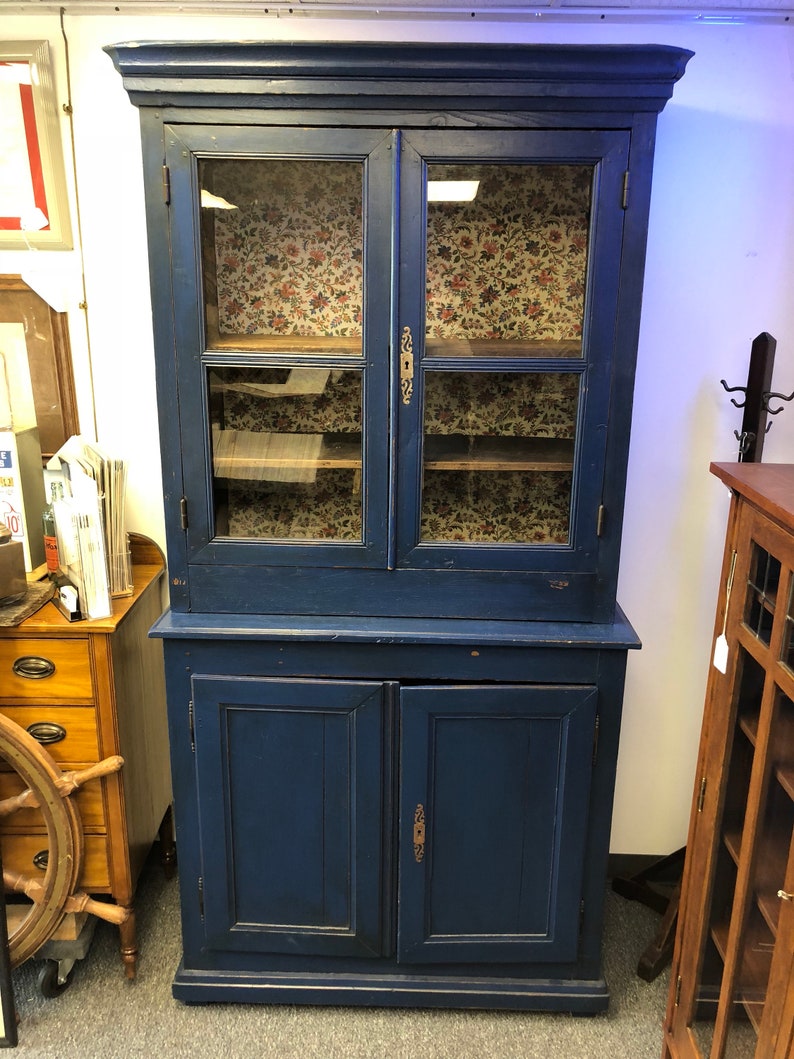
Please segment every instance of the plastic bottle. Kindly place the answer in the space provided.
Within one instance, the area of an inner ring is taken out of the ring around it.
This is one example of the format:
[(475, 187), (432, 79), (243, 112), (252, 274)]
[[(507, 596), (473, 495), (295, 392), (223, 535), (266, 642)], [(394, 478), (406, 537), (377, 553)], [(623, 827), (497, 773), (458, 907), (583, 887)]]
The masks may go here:
[(45, 509), (42, 516), (46, 567), (48, 575), (51, 577), (59, 571), (60, 567), (55, 517), (53, 503), (62, 497), (62, 487), (60, 483), (54, 481), (51, 485), (51, 499), (49, 504)]

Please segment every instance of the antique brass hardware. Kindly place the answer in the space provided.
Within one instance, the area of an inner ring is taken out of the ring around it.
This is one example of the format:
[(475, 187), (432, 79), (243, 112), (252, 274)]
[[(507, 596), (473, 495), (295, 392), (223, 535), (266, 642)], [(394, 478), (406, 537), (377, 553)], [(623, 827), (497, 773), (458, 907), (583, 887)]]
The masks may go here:
[(788, 901), (794, 901), (794, 893), (790, 893), (781, 889), (777, 891), (777, 896), (782, 899)]
[(14, 674), (20, 677), (28, 679), (43, 679), (52, 676), (55, 672), (55, 664), (49, 659), (43, 657), (30, 655), (18, 658), (13, 662), (12, 667)]
[(421, 863), (424, 858), (425, 852), (425, 838), (426, 836), (424, 807), (420, 802), (415, 809), (413, 834), (414, 854), (417, 863)]
[(410, 327), (406, 326), (403, 329), (400, 341), (400, 382), (402, 397), (402, 403), (406, 405), (410, 404), (413, 392), (414, 365), (412, 336)]
[(56, 743), (65, 739), (67, 735), (66, 729), (62, 726), (54, 722), (40, 721), (29, 725), (26, 730), (31, 735), (42, 745), (47, 745)]

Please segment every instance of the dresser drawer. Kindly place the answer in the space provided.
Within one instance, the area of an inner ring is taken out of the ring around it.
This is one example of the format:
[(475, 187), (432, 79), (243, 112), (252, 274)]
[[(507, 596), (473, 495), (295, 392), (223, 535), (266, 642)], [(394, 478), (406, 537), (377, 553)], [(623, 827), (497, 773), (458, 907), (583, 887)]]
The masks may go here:
[(69, 702), (74, 701), (92, 701), (93, 695), (88, 641), (81, 639), (31, 638), (0, 638), (0, 699), (5, 702), (24, 700)]
[(65, 707), (44, 705), (32, 706), (2, 706), (0, 710), (6, 717), (26, 730), (31, 726), (54, 725), (64, 733), (55, 741), (42, 742), (43, 747), (58, 764), (65, 762), (96, 762), (99, 758), (99, 742), (96, 723), (96, 714), (93, 707)]
[[(78, 810), (85, 831), (105, 831), (106, 825), (102, 792), (102, 780), (98, 778), (90, 781), (69, 796)], [(42, 831), (45, 825), (40, 811), (35, 808), (25, 808), (0, 819), (0, 832), (29, 832)], [(0, 770), (0, 800), (18, 795), (26, 787), (17, 772)]]
[[(43, 882), (45, 870), (35, 867), (34, 857), (47, 848), (46, 834), (21, 835), (5, 832), (0, 839), (3, 868)], [(102, 891), (109, 887), (109, 873), (107, 853), (107, 841), (105, 836), (86, 835), (84, 839), (84, 853), (82, 870), (78, 882), (78, 888), (89, 893)]]

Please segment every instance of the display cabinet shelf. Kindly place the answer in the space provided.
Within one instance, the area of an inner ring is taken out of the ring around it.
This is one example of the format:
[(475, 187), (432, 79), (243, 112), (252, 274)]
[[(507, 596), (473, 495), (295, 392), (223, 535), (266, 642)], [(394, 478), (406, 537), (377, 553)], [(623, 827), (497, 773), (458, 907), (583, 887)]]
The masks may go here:
[(541, 359), (578, 358), (582, 356), (582, 340), (553, 340), (491, 339), (438, 339), (428, 336), (425, 346), (426, 356), (430, 358), (492, 358)]
[(573, 441), (549, 438), (468, 438), (460, 436), (431, 436), (426, 437), (424, 456), (425, 470), (472, 471), (528, 470), (571, 471), (573, 466)]
[(220, 333), (207, 331), (207, 349), (228, 352), (257, 353), (293, 357), (321, 357), (360, 358), (362, 354), (362, 336), (311, 336), (249, 333)]

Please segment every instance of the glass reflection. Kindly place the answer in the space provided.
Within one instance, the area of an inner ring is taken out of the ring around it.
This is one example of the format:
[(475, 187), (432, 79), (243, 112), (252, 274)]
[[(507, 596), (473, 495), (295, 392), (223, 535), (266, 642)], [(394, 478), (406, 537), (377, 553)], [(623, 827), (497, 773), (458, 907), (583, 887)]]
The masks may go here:
[(208, 382), (214, 486), (215, 531), (217, 535), (275, 540), (361, 541), (362, 537), (361, 372), (315, 368), (251, 368), (235, 366), (210, 368)]
[(568, 373), (429, 372), (425, 374), (423, 477), (421, 535), (424, 541), (561, 544), (569, 541), (573, 457), (579, 397), (579, 375)]
[[(429, 194), (426, 237), (427, 263), (426, 339), (428, 356), (458, 356), (581, 357), (593, 167), (582, 165), (465, 164), (428, 166)], [(437, 189), (444, 181), (478, 181), (474, 199), (456, 202)]]
[(211, 159), (200, 163), (202, 252), (207, 344), (210, 348), (269, 348), (268, 339), (280, 335), (280, 349), (287, 337), (293, 340), (290, 351), (360, 354), (363, 311), (363, 171), (361, 163), (302, 159)]

